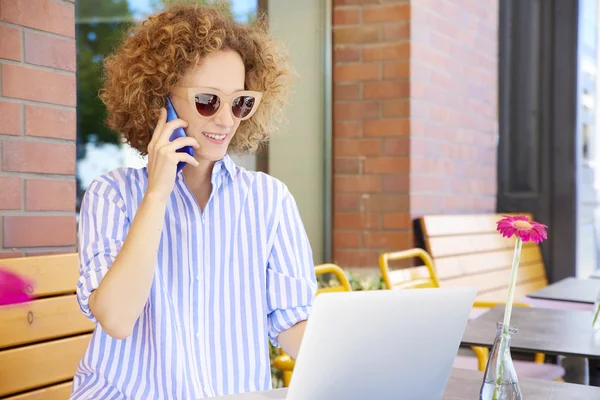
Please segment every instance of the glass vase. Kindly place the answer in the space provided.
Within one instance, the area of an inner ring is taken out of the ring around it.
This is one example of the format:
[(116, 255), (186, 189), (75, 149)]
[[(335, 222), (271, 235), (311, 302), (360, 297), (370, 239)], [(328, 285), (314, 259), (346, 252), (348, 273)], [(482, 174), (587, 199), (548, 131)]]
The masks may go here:
[(512, 337), (518, 330), (514, 328), (510, 328), (506, 333), (503, 330), (503, 324), (498, 322), (496, 336), (489, 357), (480, 393), (479, 400), (523, 400), (518, 382), (518, 378), (515, 370), (510, 351), (510, 342)]

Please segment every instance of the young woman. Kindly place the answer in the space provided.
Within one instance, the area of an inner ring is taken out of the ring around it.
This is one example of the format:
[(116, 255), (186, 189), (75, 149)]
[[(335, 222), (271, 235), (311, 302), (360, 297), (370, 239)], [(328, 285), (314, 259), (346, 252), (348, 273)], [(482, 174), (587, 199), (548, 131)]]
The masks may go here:
[[(77, 295), (82, 312), (98, 325), (75, 375), (71, 399), (196, 399), (271, 388), (268, 339), (295, 357), (316, 290), (312, 252), (294, 199), (284, 184), (266, 174), (247, 171), (235, 165), (227, 152), (247, 153), (255, 151), (270, 136), (274, 115), (284, 104), (289, 73), (277, 43), (267, 35), (264, 23), (251, 27), (239, 25), (214, 8), (180, 5), (149, 18), (127, 38), (119, 49), (105, 61), (106, 83), (100, 95), (108, 110), (108, 126), (122, 134), (126, 142), (149, 158), (146, 169), (121, 168), (95, 179), (88, 189), (82, 202), (79, 237), (80, 273)], [(167, 122), (166, 100), (170, 99), (179, 118)], [(170, 141), (176, 128), (184, 128), (186, 135)], [(193, 156), (179, 150), (187, 146), (194, 148)], [(178, 172), (179, 162), (186, 165)]]

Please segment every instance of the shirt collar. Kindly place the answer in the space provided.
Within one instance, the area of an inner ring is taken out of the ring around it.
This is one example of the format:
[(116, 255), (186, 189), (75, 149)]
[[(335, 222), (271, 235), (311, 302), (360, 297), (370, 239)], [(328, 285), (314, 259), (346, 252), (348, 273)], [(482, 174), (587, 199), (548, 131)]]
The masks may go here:
[(215, 163), (213, 170), (213, 175), (222, 171), (226, 171), (229, 175), (232, 180), (235, 180), (236, 172), (236, 166), (234, 162), (227, 153), (223, 158)]

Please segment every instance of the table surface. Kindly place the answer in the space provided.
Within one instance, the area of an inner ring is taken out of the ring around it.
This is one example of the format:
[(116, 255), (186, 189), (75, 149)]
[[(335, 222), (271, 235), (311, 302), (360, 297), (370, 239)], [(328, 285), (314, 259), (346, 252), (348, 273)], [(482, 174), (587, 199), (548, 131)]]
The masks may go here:
[(582, 303), (594, 304), (600, 290), (600, 279), (588, 278), (590, 279), (581, 279), (570, 277), (549, 285), (543, 289), (527, 295), (529, 297), (534, 298)]
[[(511, 340), (511, 349), (526, 352), (540, 352), (551, 355), (580, 356), (596, 359), (600, 359), (600, 331), (595, 331), (592, 327), (592, 312), (579, 310), (514, 307), (511, 316), (511, 326), (518, 330)], [(462, 344), (468, 346), (480, 346), (491, 347), (496, 336), (496, 323), (504, 320), (504, 306), (498, 306), (474, 320), (469, 321), (462, 338)]]
[[(581, 400), (596, 399), (600, 398), (600, 388), (596, 387), (527, 378), (521, 378), (519, 382), (523, 398), (530, 400)], [(477, 399), (483, 378), (483, 373), (476, 371), (457, 369), (453, 369), (444, 394), (443, 400), (454, 400)], [(250, 393), (220, 397), (215, 399), (228, 400), (285, 400), (286, 389), (280, 389), (264, 392)]]

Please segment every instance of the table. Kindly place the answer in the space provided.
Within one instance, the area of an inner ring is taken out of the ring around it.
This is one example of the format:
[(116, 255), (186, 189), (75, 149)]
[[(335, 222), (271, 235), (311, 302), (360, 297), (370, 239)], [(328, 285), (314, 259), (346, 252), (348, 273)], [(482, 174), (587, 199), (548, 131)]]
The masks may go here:
[[(524, 398), (528, 400), (584, 400), (600, 398), (600, 388), (595, 387), (527, 378), (520, 378), (520, 387)], [(454, 400), (477, 399), (483, 378), (483, 373), (476, 371), (457, 369), (453, 369), (444, 394), (443, 400)], [(228, 400), (281, 400), (285, 399), (286, 389), (280, 389), (264, 392), (250, 393), (230, 396), (218, 397), (215, 399)], [(399, 393), (398, 398), (403, 397)]]
[[(588, 311), (519, 307), (513, 307), (510, 325), (518, 329), (511, 341), (511, 348), (518, 351), (534, 353), (541, 352), (546, 354), (582, 356), (589, 358), (600, 359), (600, 333), (592, 330), (592, 313)], [(462, 344), (468, 346), (484, 346), (491, 347), (495, 338), (497, 322), (502, 322), (504, 315), (504, 306), (500, 304), (474, 320), (469, 321), (462, 338)]]
[(527, 297), (551, 300), (575, 302), (580, 303), (594, 304), (600, 290), (600, 279), (582, 279), (570, 277), (552, 284), (540, 290), (527, 295)]
[[(600, 386), (600, 331), (593, 330), (591, 325), (592, 317), (592, 312), (579, 310), (514, 307), (512, 312), (511, 325), (518, 329), (511, 341), (511, 350), (532, 353), (540, 352), (544, 354), (581, 357), (588, 359), (590, 385)], [(478, 346), (491, 347), (495, 338), (496, 330), (496, 323), (503, 320), (504, 312), (504, 306), (497, 306), (475, 320), (469, 321), (462, 338), (462, 344), (468, 346)]]

